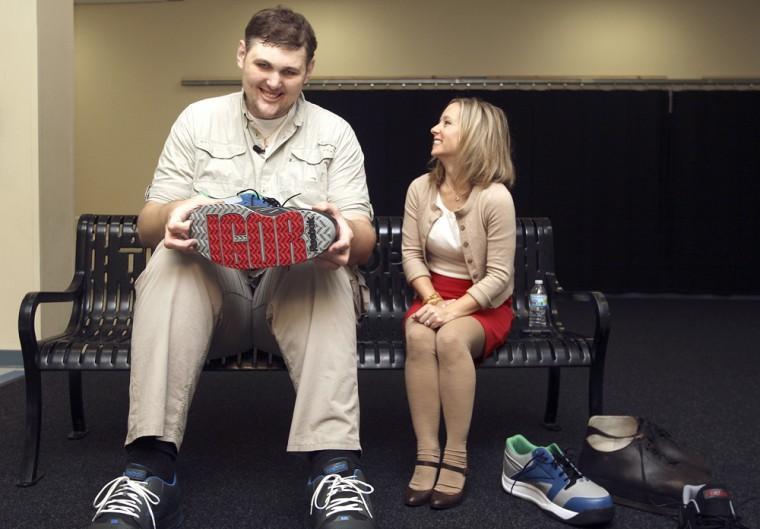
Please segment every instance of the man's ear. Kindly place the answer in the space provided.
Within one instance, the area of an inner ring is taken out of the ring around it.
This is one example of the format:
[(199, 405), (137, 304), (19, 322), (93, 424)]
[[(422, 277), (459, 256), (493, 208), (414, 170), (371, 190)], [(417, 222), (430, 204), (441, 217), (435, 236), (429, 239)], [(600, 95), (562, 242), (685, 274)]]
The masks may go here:
[(306, 77), (305, 82), (307, 82), (310, 80), (315, 64), (316, 59), (312, 58), (306, 69)]
[(236, 60), (237, 66), (242, 70), (244, 66), (244, 62), (247, 51), (246, 42), (241, 39), (238, 46), (236, 54)]

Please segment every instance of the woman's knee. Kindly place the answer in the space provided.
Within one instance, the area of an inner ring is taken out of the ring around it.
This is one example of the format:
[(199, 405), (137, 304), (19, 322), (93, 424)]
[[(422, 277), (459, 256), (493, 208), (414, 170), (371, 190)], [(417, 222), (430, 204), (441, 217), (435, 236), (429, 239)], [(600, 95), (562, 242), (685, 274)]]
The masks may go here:
[(471, 359), (470, 344), (471, 340), (458, 329), (456, 327), (444, 325), (438, 331), (436, 335), (436, 343), (435, 345), (437, 353), (442, 363), (457, 361), (464, 358)]
[(413, 321), (408, 321), (405, 328), (406, 342), (407, 358), (414, 358), (423, 354), (435, 354), (435, 333), (430, 329)]

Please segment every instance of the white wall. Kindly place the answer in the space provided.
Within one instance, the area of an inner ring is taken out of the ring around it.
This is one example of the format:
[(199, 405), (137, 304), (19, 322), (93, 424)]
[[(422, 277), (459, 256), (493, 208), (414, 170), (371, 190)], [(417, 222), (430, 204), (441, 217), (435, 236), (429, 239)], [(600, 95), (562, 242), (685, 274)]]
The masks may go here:
[[(4, 200), (0, 212), (3, 257), (0, 264), (0, 350), (18, 350), (18, 312), (20, 302), (26, 292), (43, 289), (61, 289), (67, 285), (73, 271), (74, 189), (73, 166), (73, 4), (60, 0), (3, 0), (3, 15), (0, 19), (0, 33), (3, 43), (0, 59), (5, 75), (0, 87), (0, 175)], [(65, 306), (58, 310), (44, 311), (38, 321), (44, 335), (61, 330), (66, 321)]]
[[(40, 283), (43, 290), (61, 290), (67, 286), (73, 275), (75, 228), (74, 205), (75, 190), (74, 171), (74, 37), (73, 4), (65, 0), (38, 0), (38, 49), (39, 171), (40, 260), (39, 267), (41, 271)], [(70, 303), (44, 306), (41, 316), (42, 335), (46, 336), (60, 332), (65, 328), (70, 312)]]
[(4, 198), (0, 213), (3, 258), (0, 262), (0, 323), (0, 350), (18, 350), (17, 325), (19, 303), (26, 291), (38, 289), (40, 284), (38, 194), (39, 189), (37, 75), (37, 4), (28, 0), (5, 0), (0, 25), (0, 33), (3, 37), (3, 45), (0, 49), (0, 63), (5, 71), (5, 81), (0, 84), (0, 176)]

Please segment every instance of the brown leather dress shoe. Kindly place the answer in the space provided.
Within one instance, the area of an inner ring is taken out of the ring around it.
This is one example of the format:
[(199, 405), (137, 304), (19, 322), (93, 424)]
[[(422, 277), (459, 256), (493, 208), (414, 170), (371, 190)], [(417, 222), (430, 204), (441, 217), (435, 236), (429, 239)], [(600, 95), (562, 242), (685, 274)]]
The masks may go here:
[[(647, 419), (640, 417), (630, 417), (636, 422), (637, 430), (632, 436), (638, 438), (645, 437), (651, 442), (662, 455), (673, 462), (686, 464), (701, 470), (707, 474), (711, 474), (711, 470), (709, 465), (703, 456), (695, 451), (682, 446), (665, 430)], [(602, 428), (591, 426), (591, 419), (587, 428), (586, 436), (597, 435), (612, 439), (624, 439), (631, 436), (618, 436), (606, 431)]]
[[(411, 487), (407, 487), (404, 496), (404, 501), (405, 505), (413, 507), (424, 505), (428, 503), (433, 493), (433, 489), (419, 490), (412, 489)], [(438, 468), (438, 464), (433, 462), (416, 460), (415, 465), (418, 466), (426, 466)]]
[(708, 482), (710, 477), (704, 470), (667, 457), (659, 447), (656, 440), (643, 436), (633, 438), (629, 445), (613, 451), (600, 451), (591, 446), (587, 438), (584, 442), (579, 459), (578, 466), (585, 475), (608, 491), (616, 503), (648, 511), (664, 514), (677, 514), (681, 501), (683, 487), (687, 484), (698, 484)]
[[(463, 501), (465, 495), (464, 484), (462, 488), (458, 493), (450, 494), (444, 493), (433, 489), (430, 499), (430, 507), (434, 509), (445, 509), (457, 506)], [(441, 468), (456, 472), (466, 476), (468, 471), (466, 468), (458, 467), (444, 463), (441, 463)]]

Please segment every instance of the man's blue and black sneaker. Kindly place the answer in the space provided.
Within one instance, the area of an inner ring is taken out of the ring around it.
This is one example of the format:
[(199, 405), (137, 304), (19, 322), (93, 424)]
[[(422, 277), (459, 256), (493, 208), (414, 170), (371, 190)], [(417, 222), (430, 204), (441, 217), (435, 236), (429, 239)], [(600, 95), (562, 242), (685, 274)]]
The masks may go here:
[(145, 467), (135, 464), (129, 464), (123, 475), (106, 484), (96, 496), (93, 506), (97, 509), (91, 523), (86, 529), (174, 529), (180, 526), (182, 519), (180, 507), (180, 490), (176, 477), (172, 483), (168, 483), (156, 476), (152, 476)]
[(502, 487), (508, 493), (532, 502), (552, 516), (564, 522), (576, 525), (585, 525), (605, 523), (613, 519), (614, 509), (612, 498), (606, 490), (582, 475), (575, 465), (565, 456), (555, 443), (546, 447), (534, 445), (521, 435), (516, 435), (507, 439), (503, 460)]
[(370, 498), (374, 488), (368, 484), (362, 470), (352, 465), (350, 461), (344, 458), (335, 458), (327, 461), (323, 468), (323, 473), (309, 481), (307, 485), (307, 492), (310, 497), (309, 522), (310, 529), (375, 529), (374, 515)]

